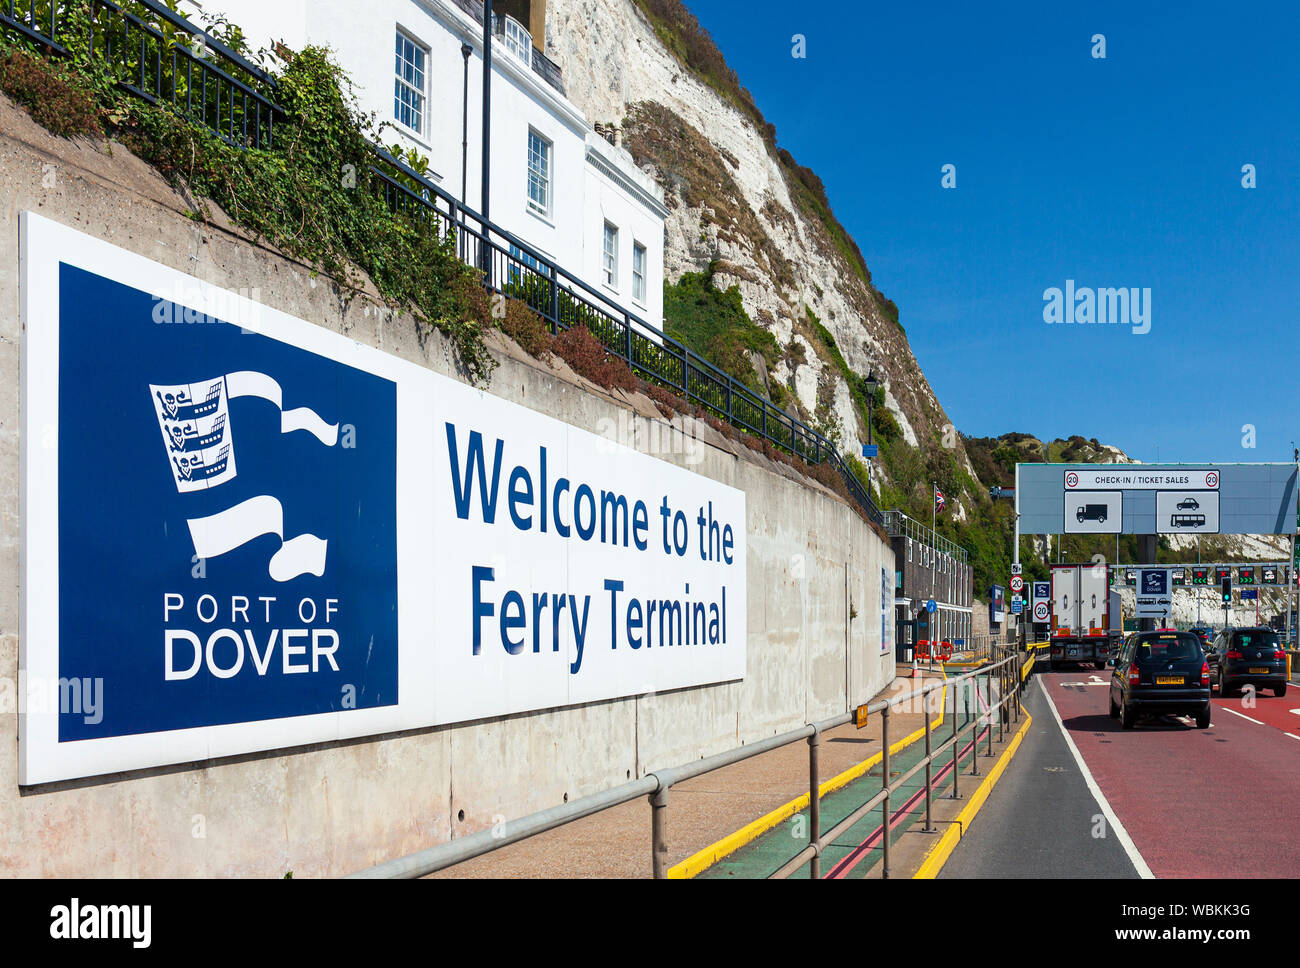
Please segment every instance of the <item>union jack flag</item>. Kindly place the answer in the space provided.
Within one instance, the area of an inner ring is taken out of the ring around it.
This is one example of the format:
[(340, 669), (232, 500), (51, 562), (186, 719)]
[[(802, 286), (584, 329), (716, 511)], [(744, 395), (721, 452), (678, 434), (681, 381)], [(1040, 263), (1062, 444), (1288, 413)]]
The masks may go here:
[(936, 488), (935, 493), (935, 512), (943, 512), (946, 508), (944, 494)]

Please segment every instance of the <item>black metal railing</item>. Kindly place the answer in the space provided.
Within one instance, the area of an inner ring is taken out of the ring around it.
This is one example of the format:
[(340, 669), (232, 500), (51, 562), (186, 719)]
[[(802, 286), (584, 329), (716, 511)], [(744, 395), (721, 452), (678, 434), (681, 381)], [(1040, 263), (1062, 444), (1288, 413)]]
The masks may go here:
[[(373, 186), (390, 208), (454, 245), (459, 260), (482, 271), (487, 288), (523, 301), (544, 320), (553, 334), (584, 324), (610, 353), (624, 360), (635, 374), (676, 394), (689, 403), (809, 463), (833, 467), (851, 498), (869, 520), (883, 524), (883, 516), (833, 442), (676, 340), (559, 266), (522, 240), (485, 219), (377, 145), (370, 171)], [(158, 18), (157, 25), (148, 23), (113, 0), (70, 3), (0, 0), (0, 26), (8, 26), (64, 55), (69, 49), (59, 41), (77, 29), (88, 30), (89, 49), (115, 67), (119, 86), (152, 103), (165, 105), (240, 147), (270, 148), (275, 117), (284, 113), (275, 103), (276, 80), (184, 18), (151, 0), (135, 0), (133, 7)], [(90, 22), (78, 22), (68, 12), (91, 10)], [(169, 38), (160, 28), (164, 22), (180, 34)]]
[(0, 23), (66, 57), (70, 38), (78, 37), (86, 42), (90, 55), (105, 63), (120, 87), (153, 104), (167, 106), (192, 122), (205, 127), (229, 143), (242, 147), (269, 148), (272, 142), (275, 118), (284, 114), (274, 101), (275, 79), (189, 21), (153, 0), (138, 0), (129, 7), (112, 0), (87, 0), (79, 3), (54, 0), (4, 0), (0, 5)]
[(827, 464), (839, 473), (849, 494), (870, 520), (883, 524), (883, 516), (832, 441), (674, 339), (570, 273), (506, 230), (490, 223), (383, 149), (375, 148), (379, 163), (370, 169), (380, 191), (393, 209), (429, 223), (441, 238), (454, 237), (458, 258), (484, 272), (484, 284), (493, 290), (523, 301), (545, 321), (553, 333), (584, 324), (610, 353), (624, 360), (638, 377), (667, 388), (690, 403), (810, 463)]

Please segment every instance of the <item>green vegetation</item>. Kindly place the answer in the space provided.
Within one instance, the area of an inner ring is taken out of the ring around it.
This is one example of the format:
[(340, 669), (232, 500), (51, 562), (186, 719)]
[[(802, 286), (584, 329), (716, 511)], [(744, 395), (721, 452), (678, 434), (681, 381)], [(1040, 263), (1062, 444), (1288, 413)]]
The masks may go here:
[[(893, 415), (885, 406), (885, 389), (879, 385), (872, 391), (868, 390), (865, 377), (849, 367), (832, 334), (820, 321), (811, 307), (804, 305), (805, 316), (816, 338), (821, 344), (825, 355), (834, 365), (849, 388), (863, 427), (867, 426), (869, 414), (872, 422), (872, 436), (874, 441), (882, 445), (897, 440), (901, 435), (901, 429)], [(869, 396), (871, 405), (867, 406)]]
[[(479, 275), (456, 259), (453, 237), (391, 210), (367, 181), (375, 132), (355, 108), (346, 77), (324, 49), (310, 47), (296, 54), (281, 52), (289, 61), (279, 77), (275, 96), (286, 112), (276, 126), (274, 148), (260, 150), (232, 146), (165, 106), (155, 106), (123, 91), (118, 85), (123, 66), (89, 54), (87, 30), (66, 29), (62, 38), (73, 56), (61, 59), (43, 55), (39, 46), (0, 32), (0, 87), (33, 110), (33, 118), (59, 135), (108, 133), (151, 164), (172, 184), (220, 206), (236, 223), (293, 256), (319, 268), (342, 286), (345, 300), (362, 286), (356, 268), (367, 274), (392, 309), (413, 311), (421, 326), (438, 328), (452, 340), (467, 377), (485, 381), (495, 365), (482, 340), (492, 321), (486, 301), (476, 298)], [(217, 39), (242, 53), (248, 53), (239, 30), (219, 23), (212, 28)], [(187, 79), (182, 68), (173, 76), (168, 66), (164, 78), (184, 104)], [(64, 7), (70, 17), (86, 17), (90, 0), (73, 0)], [(189, 44), (187, 36), (167, 25), (168, 44)], [(202, 202), (193, 217), (207, 219)], [(113, 40), (121, 50), (123, 37)]]
[(752, 354), (758, 354), (769, 369), (776, 363), (780, 352), (776, 339), (770, 332), (753, 322), (745, 311), (738, 286), (734, 285), (724, 292), (717, 289), (713, 282), (717, 264), (712, 262), (704, 273), (685, 273), (675, 285), (664, 283), (664, 327), (667, 334), (683, 343), (724, 371), (739, 379), (761, 396), (765, 396), (765, 385), (771, 381), (756, 370)]

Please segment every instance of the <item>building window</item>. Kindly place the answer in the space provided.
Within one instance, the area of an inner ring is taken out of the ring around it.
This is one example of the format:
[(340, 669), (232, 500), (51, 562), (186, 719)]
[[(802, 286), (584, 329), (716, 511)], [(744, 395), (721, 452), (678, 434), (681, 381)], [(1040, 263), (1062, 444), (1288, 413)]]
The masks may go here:
[(603, 282), (612, 287), (617, 287), (618, 235), (618, 228), (607, 222), (604, 225), (603, 251), (602, 256)]
[(396, 74), (394, 83), (395, 101), (395, 119), (414, 132), (422, 134), (425, 109), (425, 65), (428, 51), (399, 30), (396, 34)]
[(522, 267), (526, 267), (538, 276), (549, 278), (552, 272), (549, 265), (540, 261), (512, 243), (509, 248), (510, 261), (508, 265), (508, 278), (510, 282), (517, 285), (521, 284), (524, 274)]
[(507, 51), (527, 66), (531, 66), (531, 52), (533, 45), (531, 35), (527, 29), (512, 17), (503, 15), (494, 15), (494, 25), (498, 34), (502, 37)]
[(644, 245), (634, 242), (632, 273), (633, 290), (632, 295), (634, 299), (644, 303), (646, 298), (646, 270), (647, 250)]
[(528, 146), (528, 205), (531, 210), (543, 215), (549, 214), (551, 153), (552, 144), (530, 128)]

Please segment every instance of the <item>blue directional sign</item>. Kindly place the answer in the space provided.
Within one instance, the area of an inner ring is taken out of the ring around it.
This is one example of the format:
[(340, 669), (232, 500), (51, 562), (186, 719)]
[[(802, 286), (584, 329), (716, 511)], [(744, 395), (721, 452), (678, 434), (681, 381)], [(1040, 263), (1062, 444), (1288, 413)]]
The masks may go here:
[(878, 445), (870, 444), (871, 445), (865, 444), (862, 447), (862, 456), (867, 459), (878, 457)]
[(1023, 601), (1020, 599), (1012, 599), (1012, 610), (1013, 614), (1021, 614), (1023, 611)]
[(1244, 588), (1240, 590), (1240, 597), (1244, 600), (1254, 600), (1258, 598), (1258, 589), (1254, 588)]

